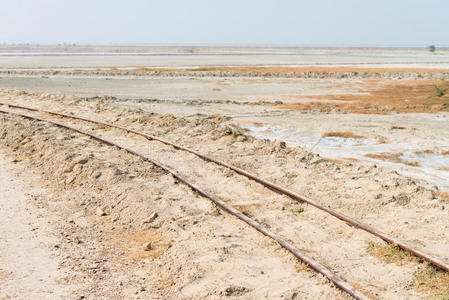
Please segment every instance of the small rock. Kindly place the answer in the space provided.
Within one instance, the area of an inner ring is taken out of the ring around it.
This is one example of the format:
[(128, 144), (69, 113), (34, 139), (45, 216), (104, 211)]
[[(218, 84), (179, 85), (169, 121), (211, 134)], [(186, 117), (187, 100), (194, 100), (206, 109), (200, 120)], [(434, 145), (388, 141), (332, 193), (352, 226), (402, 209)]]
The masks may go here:
[(79, 160), (78, 163), (79, 164), (83, 165), (87, 163), (88, 161), (88, 159), (86, 158)]
[(392, 197), (392, 201), (397, 203), (399, 205), (403, 206), (407, 205), (410, 201), (409, 197), (404, 193), (400, 193), (398, 196), (394, 196)]
[(243, 142), (246, 141), (247, 138), (245, 136), (241, 135), (239, 136), (235, 139), (239, 142)]
[(153, 212), (149, 217), (148, 219), (143, 222), (144, 223), (152, 223), (158, 216), (157, 212)]
[(225, 295), (229, 297), (230, 296), (241, 296), (249, 292), (250, 291), (248, 288), (240, 286), (229, 286), (225, 291)]
[(101, 208), (97, 208), (96, 211), (96, 215), (101, 216), (106, 216), (106, 214)]
[(149, 242), (145, 244), (144, 245), (143, 249), (144, 251), (148, 251), (152, 250), (152, 244), (153, 243)]
[(70, 176), (72, 177), (67, 178), (65, 182), (66, 184), (70, 184), (71, 183), (75, 180), (75, 176)]

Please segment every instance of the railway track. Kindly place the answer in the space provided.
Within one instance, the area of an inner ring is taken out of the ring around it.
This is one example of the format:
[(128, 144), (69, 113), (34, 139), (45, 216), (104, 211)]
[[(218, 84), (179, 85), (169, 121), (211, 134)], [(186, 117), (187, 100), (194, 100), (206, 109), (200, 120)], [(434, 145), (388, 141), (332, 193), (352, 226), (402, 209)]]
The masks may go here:
[[(183, 151), (188, 152), (202, 159), (224, 167), (261, 184), (266, 187), (278, 193), (288, 196), (296, 201), (305, 202), (343, 221), (349, 225), (367, 232), (390, 243), (397, 245), (403, 249), (425, 260), (446, 271), (449, 270), (448, 264), (419, 250), (412, 247), (408, 244), (367, 225), (353, 219), (321, 204), (311, 199), (307, 198), (236, 167), (198, 152), (170, 142), (155, 136), (145, 134), (131, 129), (116, 125), (92, 120), (76, 116), (16, 105), (1, 103), (12, 108), (26, 110), (37, 113), (44, 113), (52, 115), (101, 125), (117, 129), (141, 136), (149, 140), (157, 141)], [(286, 240), (281, 238), (272, 232), (266, 229), (263, 225), (247, 216), (240, 211), (229, 205), (214, 195), (204, 190), (190, 181), (183, 175), (177, 172), (160, 162), (155, 160), (132, 149), (118, 144), (112, 141), (68, 125), (43, 118), (24, 114), (7, 110), (0, 110), (0, 112), (13, 114), (28, 118), (50, 123), (54, 125), (68, 129), (90, 137), (102, 143), (123, 149), (130, 153), (163, 169), (174, 177), (213, 202), (223, 210), (235, 216), (263, 234), (271, 238), (298, 258), (307, 264), (313, 269), (326, 277), (338, 287), (356, 299), (368, 299), (365, 295), (331, 272), (321, 264), (315, 260), (309, 257)]]

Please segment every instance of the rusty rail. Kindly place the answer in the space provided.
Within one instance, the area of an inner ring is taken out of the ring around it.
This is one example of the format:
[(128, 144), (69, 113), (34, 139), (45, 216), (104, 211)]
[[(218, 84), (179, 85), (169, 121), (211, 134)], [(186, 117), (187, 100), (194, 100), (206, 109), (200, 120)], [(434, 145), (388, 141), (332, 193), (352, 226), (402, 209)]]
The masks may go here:
[(445, 271), (449, 272), (449, 264), (440, 259), (416, 249), (411, 245), (373, 227), (358, 221), (318, 202), (305, 196), (300, 195), (295, 192), (282, 187), (239, 168), (196, 151), (168, 141), (158, 137), (139, 132), (128, 128), (113, 124), (92, 120), (86, 118), (55, 112), (48, 111), (22, 106), (4, 103), (0, 103), (0, 105), (5, 105), (10, 107), (32, 111), (45, 113), (53, 115), (75, 119), (119, 129), (131, 133), (172, 146), (177, 149), (191, 153), (199, 157), (204, 160), (212, 162), (230, 169), (237, 173), (257, 182), (276, 192), (286, 195), (297, 201), (305, 202), (343, 221), (349, 225), (367, 232), (391, 244), (396, 245), (402, 249), (424, 260)]
[(36, 120), (49, 123), (59, 127), (73, 131), (89, 137), (101, 143), (121, 149), (139, 157), (144, 161), (149, 162), (165, 171), (204, 197), (208, 198), (224, 211), (236, 217), (249, 225), (264, 235), (274, 240), (282, 247), (291, 253), (310, 267), (317, 272), (323, 275), (327, 278), (339, 288), (356, 299), (367, 300), (371, 299), (353, 287), (348, 283), (315, 260), (307, 256), (292, 244), (268, 230), (259, 223), (243, 214), (242, 212), (229, 205), (214, 195), (204, 190), (190, 182), (184, 176), (161, 163), (131, 149), (95, 135), (67, 125), (57, 122), (14, 112), (2, 110), (0, 108), (0, 113), (16, 115), (27, 119)]

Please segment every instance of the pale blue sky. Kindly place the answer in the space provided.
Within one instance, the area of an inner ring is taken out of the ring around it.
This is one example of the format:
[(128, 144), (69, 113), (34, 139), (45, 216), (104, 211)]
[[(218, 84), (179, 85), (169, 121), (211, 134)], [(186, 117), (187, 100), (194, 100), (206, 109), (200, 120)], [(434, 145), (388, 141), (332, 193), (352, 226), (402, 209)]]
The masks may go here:
[(426, 46), (430, 44), (441, 46), (449, 46), (449, 1), (445, 0), (254, 0), (223, 0), (219, 1), (205, 0), (31, 0), (0, 0), (0, 43), (60, 43), (97, 44), (118, 43), (127, 44), (242, 45), (286, 45), (311, 46), (315, 45), (370, 46)]

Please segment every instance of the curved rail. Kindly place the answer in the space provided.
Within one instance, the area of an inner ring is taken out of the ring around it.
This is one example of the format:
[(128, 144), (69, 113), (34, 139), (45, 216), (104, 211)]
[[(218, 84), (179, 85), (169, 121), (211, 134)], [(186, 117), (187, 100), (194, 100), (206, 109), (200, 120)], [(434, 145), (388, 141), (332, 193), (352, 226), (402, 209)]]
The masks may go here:
[(305, 202), (345, 222), (350, 226), (363, 230), (389, 243), (395, 245), (408, 252), (428, 262), (445, 271), (449, 272), (449, 264), (440, 259), (416, 249), (411, 245), (377, 229), (371, 226), (358, 221), (318, 202), (314, 200), (298, 194), (295, 192), (282, 187), (239, 168), (191, 149), (182, 146), (163, 139), (158, 137), (139, 132), (128, 128), (113, 124), (92, 120), (86, 118), (55, 112), (48, 111), (22, 106), (4, 103), (0, 103), (0, 105), (5, 105), (9, 107), (45, 113), (58, 116), (70, 118), (119, 129), (131, 133), (144, 137), (150, 140), (155, 140), (183, 151), (191, 153), (206, 161), (212, 162), (230, 169), (237, 173), (257, 182), (276, 192), (286, 195), (297, 201)]
[(249, 225), (261, 233), (277, 242), (282, 247), (316, 271), (326, 277), (339, 288), (347, 293), (356, 299), (366, 300), (370, 299), (341, 278), (329, 270), (321, 264), (303, 253), (293, 245), (265, 228), (259, 223), (243, 214), (242, 212), (227, 204), (214, 195), (207, 192), (189, 181), (184, 176), (161, 163), (131, 149), (95, 135), (67, 125), (57, 122), (14, 112), (2, 110), (0, 108), (0, 113), (11, 114), (30, 119), (49, 123), (87, 136), (101, 143), (121, 149), (139, 157), (144, 161), (149, 162), (165, 171), (197, 192), (204, 197), (208, 198), (224, 211), (236, 217)]

